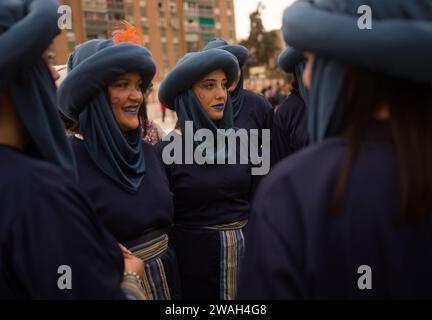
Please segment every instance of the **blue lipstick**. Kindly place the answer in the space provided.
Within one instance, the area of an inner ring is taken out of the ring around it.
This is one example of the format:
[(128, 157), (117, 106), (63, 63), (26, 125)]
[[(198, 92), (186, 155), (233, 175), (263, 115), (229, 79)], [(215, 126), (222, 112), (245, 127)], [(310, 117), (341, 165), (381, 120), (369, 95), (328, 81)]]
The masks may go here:
[(225, 106), (223, 103), (221, 103), (219, 104), (213, 105), (212, 108), (218, 110), (223, 110)]
[(123, 108), (123, 111), (128, 114), (133, 116), (138, 115), (139, 109), (139, 107), (137, 106), (127, 106)]

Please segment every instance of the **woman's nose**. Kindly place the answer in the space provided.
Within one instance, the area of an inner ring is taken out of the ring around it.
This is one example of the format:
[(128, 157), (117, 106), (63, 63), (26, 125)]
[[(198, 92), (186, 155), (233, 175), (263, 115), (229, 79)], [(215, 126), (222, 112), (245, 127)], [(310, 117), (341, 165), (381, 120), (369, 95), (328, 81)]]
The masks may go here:
[(225, 100), (227, 94), (227, 90), (223, 85), (219, 85), (221, 86), (218, 86), (218, 90), (216, 98), (220, 99), (224, 99)]
[(143, 94), (140, 88), (135, 88), (131, 89), (131, 91), (129, 95), (129, 98), (133, 100), (139, 100), (143, 99)]

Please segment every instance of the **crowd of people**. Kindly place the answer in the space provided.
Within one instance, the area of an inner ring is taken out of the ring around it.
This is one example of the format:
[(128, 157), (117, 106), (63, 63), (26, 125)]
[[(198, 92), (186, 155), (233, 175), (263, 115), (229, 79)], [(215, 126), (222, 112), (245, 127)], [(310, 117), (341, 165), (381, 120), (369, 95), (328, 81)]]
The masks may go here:
[[(299, 0), (284, 10), (282, 31), (289, 47), (279, 56), (280, 69), (295, 76), (290, 94), (285, 98), (272, 87), (260, 94), (244, 89), (244, 67), (249, 57), (249, 49), (218, 38), (211, 41), (199, 51), (187, 53), (165, 77), (157, 90), (161, 106), (175, 112), (178, 120), (175, 129), (162, 139), (146, 114), (146, 98), (157, 70), (151, 51), (144, 47), (141, 31), (127, 22), (108, 39), (92, 39), (76, 46), (67, 61), (67, 74), (55, 86), (60, 74), (48, 63), (47, 49), (59, 32), (56, 0), (0, 2), (0, 299), (121, 299), (168, 300), (432, 298), (432, 218), (432, 152), (429, 146), (432, 133), (432, 3), (422, 0), (405, 1), (343, 0)], [(228, 136), (213, 144), (221, 132), (244, 133), (247, 141), (256, 139), (259, 156), (269, 150), (272, 168), (267, 175), (254, 175), (254, 160), (244, 158), (241, 138), (230, 144)], [(373, 29), (358, 29), (358, 5), (370, 5), (374, 14)], [(171, 152), (178, 161), (166, 161)], [(369, 272), (362, 279), (361, 269)], [(172, 141), (181, 142), (172, 149)], [(265, 137), (270, 130), (270, 143)]]

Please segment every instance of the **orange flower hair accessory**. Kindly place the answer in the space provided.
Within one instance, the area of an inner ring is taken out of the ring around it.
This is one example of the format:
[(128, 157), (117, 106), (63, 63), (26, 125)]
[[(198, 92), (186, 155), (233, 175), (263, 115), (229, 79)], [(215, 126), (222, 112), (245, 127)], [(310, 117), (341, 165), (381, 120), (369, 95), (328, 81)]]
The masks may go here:
[(113, 37), (113, 41), (116, 43), (127, 42), (131, 42), (141, 46), (144, 46), (143, 35), (139, 28), (136, 27), (131, 24), (125, 20), (124, 19), (121, 23), (123, 27), (123, 29), (113, 31), (112, 35)]

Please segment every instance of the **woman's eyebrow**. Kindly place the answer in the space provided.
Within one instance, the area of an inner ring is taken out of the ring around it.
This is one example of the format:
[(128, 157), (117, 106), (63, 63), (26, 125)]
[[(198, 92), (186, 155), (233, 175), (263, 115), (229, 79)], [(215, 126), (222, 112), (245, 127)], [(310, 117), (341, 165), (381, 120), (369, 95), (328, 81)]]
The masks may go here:
[(131, 81), (127, 78), (118, 78), (113, 81), (113, 82), (122, 81)]
[[(209, 81), (217, 82), (219, 80), (217, 79), (209, 78), (207, 79), (203, 79), (202, 82)], [(222, 81), (227, 81), (227, 79), (225, 78), (220, 81), (224, 82)]]

